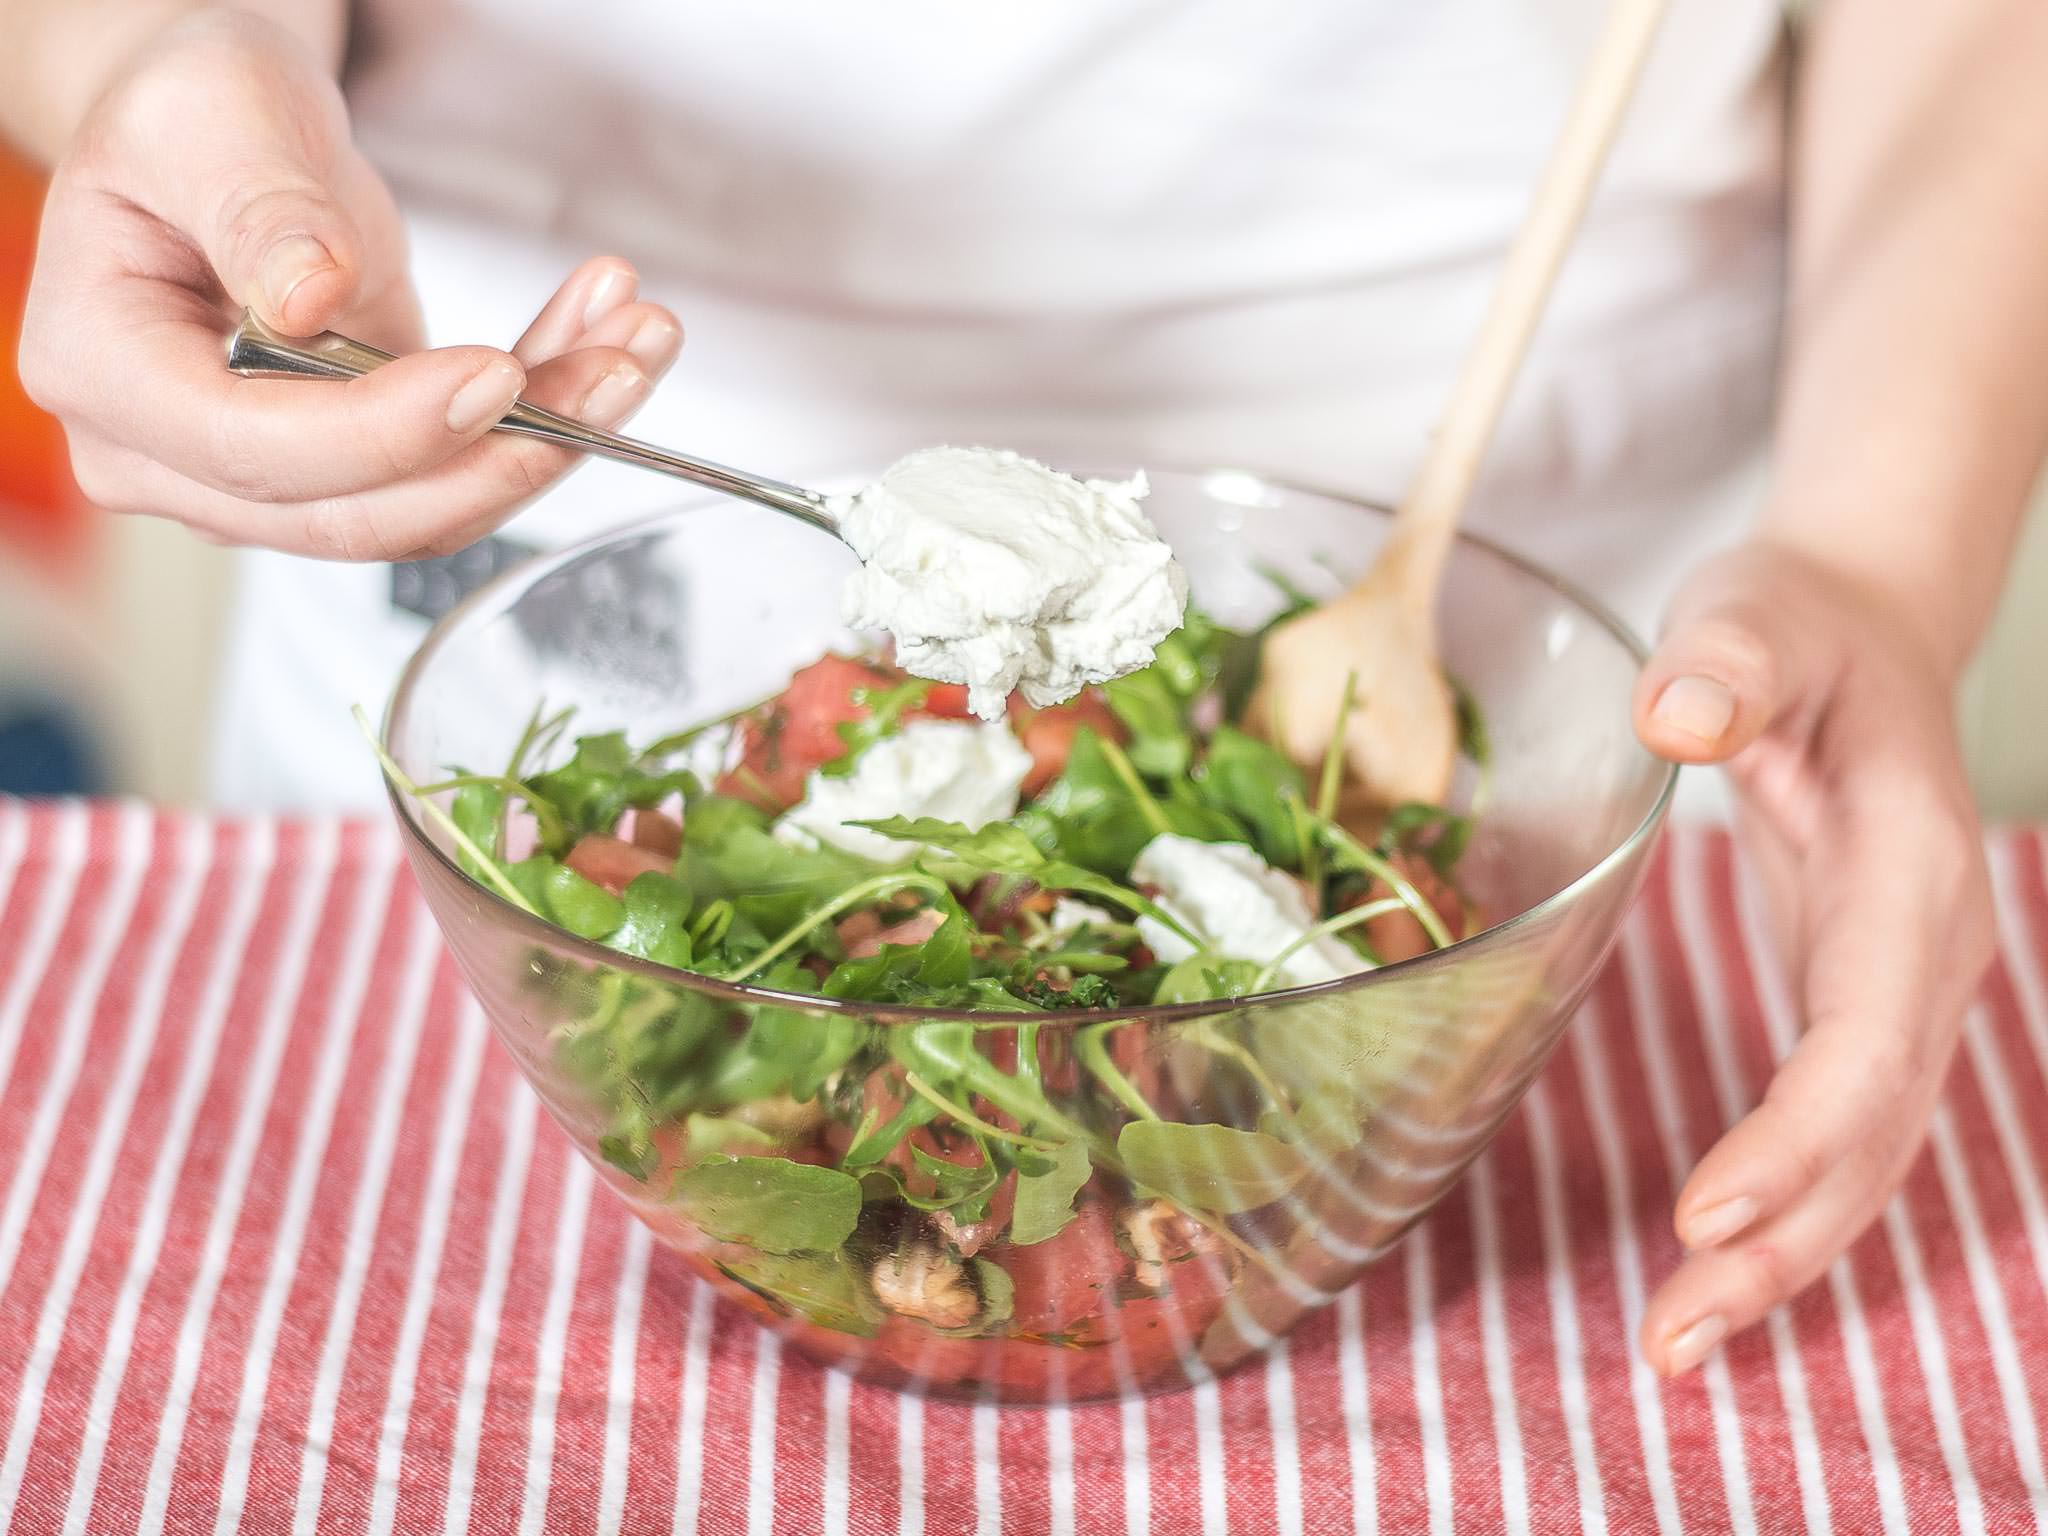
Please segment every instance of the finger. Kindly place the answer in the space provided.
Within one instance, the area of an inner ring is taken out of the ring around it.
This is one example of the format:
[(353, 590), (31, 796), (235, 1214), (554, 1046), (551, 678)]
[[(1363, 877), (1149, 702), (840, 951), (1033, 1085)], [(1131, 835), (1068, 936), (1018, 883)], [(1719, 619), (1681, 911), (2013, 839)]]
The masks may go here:
[[(481, 537), (577, 462), (579, 457), (532, 439), (497, 433), (426, 475), (372, 492), (287, 504), (257, 504), (177, 473), (149, 457), (89, 432), (73, 433), (74, 469), (90, 500), (111, 510), (170, 516), (217, 540), (347, 561), (396, 560), (449, 552)], [(651, 387), (631, 357), (615, 349), (581, 349), (535, 370), (527, 392), (534, 402), (604, 427), (618, 426), (645, 397)]]
[[(87, 348), (76, 387), (90, 395), (72, 412), (101, 433), (201, 483), (248, 501), (285, 502), (349, 494), (418, 475), (470, 445), (501, 418), (525, 385), (526, 373), (510, 355), (483, 347), (457, 347), (410, 355), (348, 382), (237, 378), (222, 367), (219, 340), (206, 318), (147, 322), (138, 303), (135, 315), (110, 317), (112, 333), (126, 338), (125, 349)], [(121, 357), (127, 384), (111, 375), (115, 356)], [(150, 295), (142, 302), (159, 310), (162, 296)]]
[[(494, 433), (430, 473), (358, 498), (374, 544), (444, 554), (475, 541), (587, 459), (583, 455), (531, 437)], [(647, 400), (654, 381), (631, 356), (618, 348), (580, 348), (535, 369), (525, 396), (533, 403), (608, 431), (624, 424)]]
[[(1762, 1102), (1719, 1141), (1694, 1171), (1676, 1205), (1675, 1228), (1689, 1247), (1725, 1241), (1749, 1222), (1768, 1219), (1854, 1154), (1871, 1124), (1898, 1122), (1901, 1108), (1932, 1102), (1975, 973), (1957, 977), (1956, 923), (1975, 926), (1978, 902), (1969, 829), (1930, 809), (1911, 810), (1895, 787), (1910, 771), (1874, 755), (1863, 766), (1864, 782), (1850, 788), (1801, 869), (1811, 925), (1801, 998), (1808, 1030), (1774, 1076)], [(1898, 875), (1911, 870), (1915, 899), (1902, 901)]]
[[(355, 168), (341, 91), (313, 57), (278, 28), (227, 16), (216, 23), (188, 28), (182, 69), (155, 71), (122, 94), (106, 129), (128, 184), (116, 189), (197, 243), (232, 302), (253, 308), (267, 323), (291, 335), (308, 335), (330, 326), (354, 300), (366, 260), (365, 238), (335, 189)], [(178, 154), (162, 153), (168, 135), (175, 135)]]
[(1854, 1162), (1831, 1173), (1795, 1205), (1729, 1243), (1692, 1253), (1648, 1302), (1639, 1332), (1639, 1345), (1652, 1368), (1669, 1377), (1696, 1367), (1726, 1338), (1761, 1320), (1771, 1309), (1817, 1279), (1880, 1212), (1910, 1166), (1919, 1144), (1918, 1132), (1882, 1124), (1864, 1135), (1869, 1145)]
[[(1812, 1279), (1860, 1231), (1905, 1174), (1936, 1102), (1978, 968), (1972, 965), (1985, 908), (1968, 829), (1934, 813), (1902, 815), (1896, 768), (1877, 761), (1810, 856), (1805, 872), (1814, 924), (1802, 1000), (1811, 1028), (1775, 1076), (1762, 1102), (1717, 1143), (1694, 1171), (1678, 1200), (1673, 1224), (1694, 1255), (1661, 1293), (1645, 1319), (1645, 1349), (1682, 1369), (1705, 1351), (1707, 1334), (1743, 1327)], [(1896, 873), (1913, 869), (1925, 907), (1897, 900)]]
[(614, 347), (628, 352), (650, 376), (658, 378), (672, 366), (679, 354), (683, 339), (682, 327), (670, 311), (658, 304), (642, 301), (625, 306), (606, 317), (579, 340), (580, 347)]
[(619, 257), (601, 256), (582, 263), (561, 285), (511, 350), (529, 368), (573, 349), (597, 324), (638, 297), (638, 276), (632, 266)]
[(1686, 586), (1668, 617), (1664, 634), (1638, 680), (1633, 708), (1638, 736), (1649, 749), (1671, 760), (1694, 763), (1723, 761), (1747, 747), (1794, 705), (1821, 692), (1811, 685), (1833, 665), (1833, 647), (1807, 616), (1812, 605), (1778, 600), (1779, 577), (1758, 563), (1738, 556), (1715, 563)]

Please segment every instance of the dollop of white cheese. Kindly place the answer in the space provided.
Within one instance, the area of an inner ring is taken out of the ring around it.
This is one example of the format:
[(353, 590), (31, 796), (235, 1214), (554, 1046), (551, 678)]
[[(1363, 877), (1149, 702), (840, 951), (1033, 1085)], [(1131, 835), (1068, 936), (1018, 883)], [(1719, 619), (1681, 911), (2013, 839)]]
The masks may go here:
[(1103, 908), (1063, 894), (1057, 896), (1048, 918), (1047, 932), (1051, 937), (1060, 938), (1091, 927), (1102, 928), (1114, 926), (1118, 921), (1115, 916)]
[(1142, 473), (1127, 483), (1084, 482), (1009, 451), (943, 447), (910, 453), (859, 494), (831, 500), (844, 537), (863, 562), (844, 590), (844, 618), (855, 627), (886, 629), (897, 638), (896, 662), (920, 677), (968, 685), (972, 711), (987, 721), (1001, 717), (1007, 695), (1020, 687), (1028, 703), (1042, 708), (1148, 664), (1158, 643), (1183, 622), (1187, 577), (1138, 504), (1148, 489)]
[(957, 822), (972, 830), (1015, 813), (1032, 757), (1006, 726), (960, 721), (918, 719), (906, 723), (899, 732), (868, 745), (845, 776), (810, 773), (804, 799), (775, 822), (774, 836), (795, 847), (814, 848), (821, 842), (879, 863), (901, 864), (918, 855), (922, 845), (889, 838), (847, 822), (903, 816)]
[[(1157, 890), (1156, 903), (1203, 940), (1202, 950), (1222, 957), (1266, 965), (1305, 933), (1315, 921), (1299, 881), (1265, 863), (1252, 848), (1237, 843), (1210, 843), (1167, 832), (1150, 841), (1132, 864), (1132, 881)], [(1367, 962), (1333, 935), (1323, 935), (1290, 953), (1278, 968), (1278, 977), (1293, 985), (1315, 984), (1365, 970)], [(1186, 940), (1156, 919), (1141, 915), (1136, 919), (1141, 938), (1161, 961), (1171, 964), (1198, 952)]]

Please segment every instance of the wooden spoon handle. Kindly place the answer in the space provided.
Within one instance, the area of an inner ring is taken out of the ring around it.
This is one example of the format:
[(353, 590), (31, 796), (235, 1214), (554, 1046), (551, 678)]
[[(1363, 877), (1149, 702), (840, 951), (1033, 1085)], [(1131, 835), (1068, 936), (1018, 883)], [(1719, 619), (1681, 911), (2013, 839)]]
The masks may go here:
[(1533, 201), (1505, 262), (1482, 326), (1458, 377), (1445, 414), (1406, 497), (1382, 564), (1401, 563), (1409, 592), (1431, 606), (1446, 553), (1514, 381), (1640, 77), (1668, 0), (1615, 0)]

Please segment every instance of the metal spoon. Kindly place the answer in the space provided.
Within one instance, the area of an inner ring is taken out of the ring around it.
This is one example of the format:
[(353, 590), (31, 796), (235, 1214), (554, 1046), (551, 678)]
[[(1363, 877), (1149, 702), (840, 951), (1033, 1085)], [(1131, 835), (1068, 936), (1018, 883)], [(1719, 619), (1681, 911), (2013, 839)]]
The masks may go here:
[[(540, 438), (574, 450), (661, 472), (789, 515), (838, 538), (840, 525), (822, 493), (590, 427), (519, 399), (493, 429)], [(246, 377), (287, 378), (350, 378), (362, 376), (394, 360), (393, 354), (329, 331), (305, 339), (282, 336), (246, 310), (228, 340), (227, 360), (230, 371)]]

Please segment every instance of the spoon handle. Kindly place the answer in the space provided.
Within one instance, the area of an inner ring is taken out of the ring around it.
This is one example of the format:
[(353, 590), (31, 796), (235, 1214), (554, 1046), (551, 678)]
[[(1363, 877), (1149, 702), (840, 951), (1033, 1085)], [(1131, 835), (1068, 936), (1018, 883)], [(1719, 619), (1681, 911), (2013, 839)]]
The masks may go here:
[[(643, 441), (599, 430), (519, 399), (493, 429), (543, 439), (574, 450), (653, 470), (784, 512), (837, 537), (841, 531), (823, 496), (815, 491), (662, 448)], [(394, 360), (391, 353), (329, 331), (307, 338), (284, 337), (246, 310), (228, 340), (228, 368), (243, 377), (344, 379), (359, 377)]]

